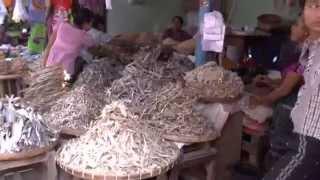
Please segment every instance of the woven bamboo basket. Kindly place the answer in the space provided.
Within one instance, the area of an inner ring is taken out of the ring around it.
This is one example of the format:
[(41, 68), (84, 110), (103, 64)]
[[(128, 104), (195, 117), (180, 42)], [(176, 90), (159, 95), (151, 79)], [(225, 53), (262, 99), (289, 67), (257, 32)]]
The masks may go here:
[(148, 172), (137, 172), (136, 174), (120, 175), (116, 175), (109, 172), (102, 173), (98, 173), (91, 170), (81, 170), (77, 167), (71, 167), (67, 165), (62, 162), (57, 158), (56, 161), (60, 168), (64, 170), (64, 171), (77, 178), (95, 180), (137, 180), (148, 179), (159, 176), (167, 172), (173, 168), (178, 162), (180, 158), (180, 152), (179, 154), (178, 152), (174, 158), (175, 160), (171, 162), (166, 166), (158, 169), (153, 169)]

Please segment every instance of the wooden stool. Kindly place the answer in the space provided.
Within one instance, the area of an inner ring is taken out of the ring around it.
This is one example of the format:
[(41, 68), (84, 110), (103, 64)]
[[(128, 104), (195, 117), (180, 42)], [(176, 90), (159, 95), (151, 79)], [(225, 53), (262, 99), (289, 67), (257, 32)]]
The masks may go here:
[(56, 169), (54, 157), (55, 156), (55, 152), (51, 152), (49, 153), (43, 154), (33, 158), (16, 161), (4, 161), (0, 162), (0, 180), (52, 180), (56, 180)]
[(264, 167), (264, 158), (267, 151), (267, 138), (265, 134), (263, 133), (256, 133), (248, 128), (244, 128), (243, 132), (242, 145), (242, 160), (247, 163), (253, 166), (261, 171), (263, 171)]
[(21, 97), (22, 95), (23, 83), (22, 76), (17, 74), (14, 74), (10, 75), (0, 75), (0, 98), (6, 97), (4, 96), (6, 95), (13, 95)]
[(172, 170), (169, 174), (169, 180), (178, 180), (181, 173), (183, 169), (194, 167), (201, 165), (205, 165), (206, 176), (206, 180), (215, 180), (215, 157), (217, 153), (217, 151), (215, 148), (211, 147), (210, 142), (201, 144), (200, 148), (194, 148), (193, 146), (185, 147), (185, 151), (183, 153), (180, 161), (179, 162)]

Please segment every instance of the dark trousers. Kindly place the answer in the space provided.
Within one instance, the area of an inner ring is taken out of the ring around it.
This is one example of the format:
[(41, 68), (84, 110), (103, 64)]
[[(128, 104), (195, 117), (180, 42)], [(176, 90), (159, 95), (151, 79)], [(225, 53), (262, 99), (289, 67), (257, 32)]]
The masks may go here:
[(292, 134), (286, 143), (288, 148), (286, 152), (266, 175), (262, 180), (316, 180), (320, 179), (320, 140), (310, 137), (300, 135), (296, 134)]
[(83, 70), (87, 63), (87, 62), (80, 57), (78, 57), (75, 62), (74, 74), (71, 77), (70, 83), (72, 84), (73, 83), (76, 81)]
[(275, 105), (274, 110), (274, 115), (273, 113), (271, 128), (269, 133), (270, 145), (270, 152), (275, 160), (276, 160), (285, 154), (287, 148), (286, 143), (288, 139), (292, 134), (293, 128), (293, 124), (291, 118), (291, 112), (296, 102), (297, 98), (298, 91), (295, 91), (288, 96), (282, 99)]

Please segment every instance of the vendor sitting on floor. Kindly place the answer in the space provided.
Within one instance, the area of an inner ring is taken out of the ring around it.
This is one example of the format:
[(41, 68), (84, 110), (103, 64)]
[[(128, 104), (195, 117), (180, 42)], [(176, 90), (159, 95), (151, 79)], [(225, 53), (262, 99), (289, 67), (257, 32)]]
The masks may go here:
[(78, 72), (75, 72), (75, 68), (76, 60), (80, 55), (81, 50), (86, 47), (90, 47), (94, 45), (94, 41), (88, 32), (91, 28), (92, 22), (92, 17), (91, 12), (87, 9), (79, 9), (74, 18), (74, 25), (67, 22), (61, 22), (54, 27), (53, 33), (50, 38), (47, 48), (44, 55), (44, 65), (47, 66), (59, 65), (60, 64), (63, 66), (64, 70), (74, 78)]
[(182, 17), (178, 16), (174, 16), (172, 20), (172, 24), (170, 28), (165, 31), (162, 37), (163, 43), (165, 45), (175, 45), (179, 43), (180, 42), (182, 42), (192, 38), (192, 36), (182, 29), (183, 27), (184, 22)]
[(299, 18), (297, 22), (292, 26), (291, 31), (290, 41), (282, 47), (279, 62), (280, 68), (282, 72), (282, 79), (279, 81), (274, 81), (264, 76), (260, 76), (256, 78), (255, 83), (262, 83), (274, 88), (272, 92), (264, 96), (255, 97), (251, 99), (253, 104), (258, 105), (265, 105), (269, 106), (275, 103), (274, 107), (274, 111), (272, 119), (272, 125), (270, 133), (270, 142), (271, 148), (269, 152), (269, 158), (267, 158), (269, 161), (267, 165), (270, 166), (283, 155), (286, 151), (286, 146), (287, 138), (291, 134), (293, 129), (293, 125), (290, 116), (291, 110), (296, 102), (298, 91), (300, 87), (303, 83), (303, 75), (302, 77), (303, 69), (299, 64), (299, 59), (301, 52), (303, 42), (305, 41), (309, 34), (307, 29), (304, 23), (303, 18)]

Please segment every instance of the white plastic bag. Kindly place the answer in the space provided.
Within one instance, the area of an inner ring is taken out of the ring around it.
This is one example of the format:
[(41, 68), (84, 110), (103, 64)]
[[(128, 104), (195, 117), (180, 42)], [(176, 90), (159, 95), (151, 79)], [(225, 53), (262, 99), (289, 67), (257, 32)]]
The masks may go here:
[(22, 0), (16, 0), (12, 18), (14, 22), (18, 23), (22, 21), (25, 21), (29, 19), (29, 16), (23, 3)]
[(232, 113), (233, 109), (233, 104), (228, 104), (214, 103), (212, 104), (199, 104), (196, 106), (196, 110), (202, 114), (210, 121), (213, 123), (214, 123), (215, 130), (217, 130), (217, 131), (220, 135), (227, 121), (230, 114)]
[(272, 108), (260, 105), (253, 108), (250, 107), (249, 96), (246, 96), (241, 99), (240, 104), (241, 110), (250, 118), (258, 122), (259, 123), (263, 123), (269, 118), (273, 115), (273, 111)]
[(0, 25), (4, 24), (5, 17), (6, 17), (8, 13), (4, 3), (3, 0), (0, 0)]
[(107, 10), (111, 10), (112, 9), (112, 5), (111, 0), (107, 0), (105, 1), (106, 7)]
[(221, 13), (217, 11), (212, 11), (214, 12), (207, 13), (205, 14), (202, 35), (203, 33), (202, 42), (202, 47), (203, 51), (205, 51), (222, 52), (224, 44), (225, 32), (226, 27), (225, 26), (223, 17)]

